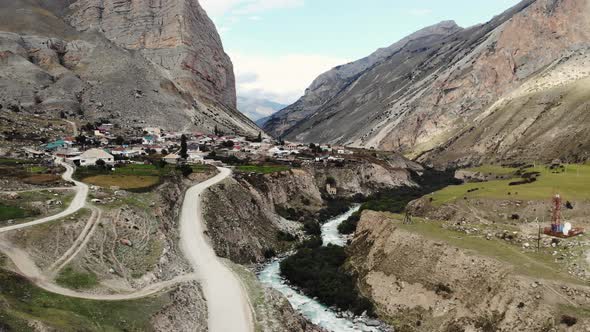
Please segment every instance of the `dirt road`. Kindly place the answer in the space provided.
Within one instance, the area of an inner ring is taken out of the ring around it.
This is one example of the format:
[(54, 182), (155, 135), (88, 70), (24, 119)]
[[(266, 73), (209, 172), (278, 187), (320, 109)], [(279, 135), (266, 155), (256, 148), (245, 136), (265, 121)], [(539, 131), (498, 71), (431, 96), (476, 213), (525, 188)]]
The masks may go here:
[(86, 184), (73, 180), (72, 176), (74, 172), (74, 168), (67, 163), (57, 162), (66, 168), (66, 172), (62, 176), (63, 180), (75, 182), (76, 187), (73, 189), (76, 190), (76, 194), (69, 206), (63, 211), (55, 215), (16, 225), (0, 228), (0, 233), (1, 233), (24, 228), (49, 222), (63, 218), (75, 213), (84, 207), (87, 199), (89, 188)]
[(210, 332), (250, 332), (254, 330), (251, 309), (247, 294), (238, 278), (216, 255), (204, 233), (205, 227), (201, 207), (201, 195), (208, 188), (222, 181), (231, 175), (231, 170), (224, 168), (220, 168), (220, 174), (189, 189), (186, 193), (180, 216), (181, 247), (187, 259), (193, 267), (202, 286), (208, 307), (208, 326)]
[(80, 292), (58, 286), (46, 275), (41, 271), (26, 252), (20, 249), (13, 247), (0, 240), (0, 249), (13, 263), (21, 275), (25, 276), (37, 286), (49, 292), (65, 296), (84, 299), (94, 300), (109, 301), (130, 300), (144, 298), (172, 288), (180, 283), (197, 280), (195, 274), (189, 274), (177, 277), (170, 280), (152, 284), (140, 290), (131, 293), (111, 294), (97, 294)]

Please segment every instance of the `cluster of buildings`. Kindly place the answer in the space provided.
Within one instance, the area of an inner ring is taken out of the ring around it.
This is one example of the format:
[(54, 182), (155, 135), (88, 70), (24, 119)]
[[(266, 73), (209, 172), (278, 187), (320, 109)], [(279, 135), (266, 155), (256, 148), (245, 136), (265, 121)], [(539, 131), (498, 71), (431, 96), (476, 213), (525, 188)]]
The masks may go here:
[[(212, 156), (224, 158), (233, 156), (240, 159), (248, 159), (254, 161), (263, 161), (274, 160), (288, 162), (298, 161), (313, 162), (337, 161), (344, 160), (344, 156), (353, 154), (353, 152), (343, 147), (334, 147), (327, 145), (309, 145), (286, 142), (280, 143), (272, 139), (260, 137), (252, 139), (241, 136), (229, 135), (220, 136), (216, 135), (199, 133), (183, 133), (165, 132), (161, 129), (152, 127), (143, 128), (143, 136), (130, 138), (116, 137), (110, 133), (114, 127), (109, 124), (103, 124), (95, 128), (92, 134), (82, 137), (65, 137), (46, 144), (36, 149), (25, 149), (25, 153), (30, 157), (35, 158), (49, 154), (63, 159), (80, 166), (91, 166), (103, 162), (107, 165), (131, 162), (144, 156), (156, 154), (161, 154), (164, 161), (171, 164), (183, 163), (198, 164), (219, 164)], [(181, 158), (181, 143), (185, 137), (187, 148), (187, 159)]]

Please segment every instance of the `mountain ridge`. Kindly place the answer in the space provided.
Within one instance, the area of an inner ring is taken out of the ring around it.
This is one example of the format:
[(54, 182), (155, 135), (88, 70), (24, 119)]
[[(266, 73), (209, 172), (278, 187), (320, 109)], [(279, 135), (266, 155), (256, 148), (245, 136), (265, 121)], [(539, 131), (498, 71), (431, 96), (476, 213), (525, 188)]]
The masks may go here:
[[(510, 93), (536, 77), (552, 64), (574, 50), (584, 50), (590, 43), (590, 37), (587, 32), (590, 24), (584, 14), (590, 5), (584, 0), (526, 0), (485, 23), (464, 29), (448, 36), (410, 42), (400, 50), (350, 82), (344, 90), (335, 89), (336, 95), (327, 101), (298, 109), (303, 104), (301, 100), (279, 113), (264, 127), (272, 133), (282, 132), (286, 139), (307, 142), (324, 142), (399, 151), (413, 158), (421, 155), (421, 161), (442, 164), (467, 164), (496, 159), (496, 151), (490, 146), (476, 150), (467, 142), (463, 142), (463, 151), (451, 143), (452, 137), (472, 126), (474, 119)], [(575, 143), (570, 141), (570, 151), (539, 150), (534, 154), (528, 154), (526, 158), (552, 159), (573, 153)], [(519, 159), (517, 143), (505, 149), (500, 159), (505, 160)], [(548, 143), (547, 137), (537, 136), (535, 145), (542, 146)], [(289, 123), (288, 119), (296, 119), (295, 124)], [(494, 142), (492, 136), (486, 139)], [(584, 66), (579, 70), (585, 72)]]
[[(165, 0), (154, 3), (147, 1), (124, 2), (112, 0), (54, 0), (48, 1), (26, 0), (19, 2), (1, 0), (0, 49), (7, 57), (20, 60), (0, 63), (4, 73), (0, 75), (0, 85), (9, 87), (0, 93), (0, 106), (24, 111), (19, 116), (34, 114), (55, 118), (65, 117), (76, 122), (112, 122), (124, 129), (136, 130), (146, 126), (157, 126), (170, 131), (193, 130), (212, 133), (216, 126), (224, 131), (247, 135), (257, 134), (259, 129), (253, 122), (237, 111), (233, 65), (226, 53), (213, 23), (196, 1), (175, 1)], [(26, 82), (21, 79), (28, 70), (39, 72), (39, 77), (32, 77)], [(49, 78), (49, 82), (36, 79), (41, 77)]]

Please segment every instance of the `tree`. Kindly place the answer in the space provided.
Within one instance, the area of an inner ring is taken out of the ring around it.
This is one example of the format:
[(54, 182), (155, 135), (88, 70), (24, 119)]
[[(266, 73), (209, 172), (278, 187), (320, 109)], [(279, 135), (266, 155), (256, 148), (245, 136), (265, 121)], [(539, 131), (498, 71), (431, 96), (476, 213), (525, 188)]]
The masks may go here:
[(60, 111), (60, 117), (61, 119), (65, 119), (67, 118), (65, 113), (64, 111)]
[(115, 143), (118, 145), (123, 145), (125, 141), (123, 137), (121, 136), (117, 136), (115, 140)]
[(101, 168), (105, 168), (106, 164), (106, 162), (104, 160), (100, 159), (98, 159), (95, 164), (97, 164), (95, 165)]
[(258, 142), (262, 142), (262, 135), (260, 131), (259, 130), (258, 136), (256, 141)]
[(182, 159), (186, 159), (188, 158), (187, 147), (187, 137), (183, 134), (181, 137), (181, 145), (180, 156)]
[(82, 146), (86, 145), (87, 143), (87, 139), (85, 135), (80, 134), (80, 135), (76, 137), (76, 143)]
[(229, 149), (234, 147), (235, 143), (231, 140), (227, 140), (227, 141), (222, 142), (222, 146)]

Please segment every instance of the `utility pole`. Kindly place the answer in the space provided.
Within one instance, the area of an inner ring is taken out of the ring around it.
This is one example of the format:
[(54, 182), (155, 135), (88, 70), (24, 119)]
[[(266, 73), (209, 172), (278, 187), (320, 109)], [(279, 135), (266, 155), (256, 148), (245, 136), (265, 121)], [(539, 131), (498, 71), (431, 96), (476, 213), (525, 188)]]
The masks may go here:
[(540, 252), (540, 248), (541, 232), (541, 226), (538, 220), (538, 218), (536, 218), (536, 221), (538, 226), (538, 230), (537, 247), (537, 252)]

